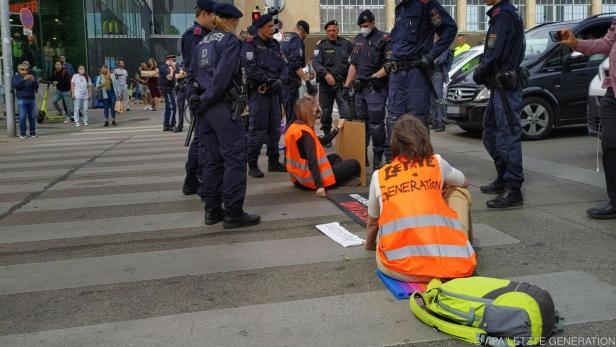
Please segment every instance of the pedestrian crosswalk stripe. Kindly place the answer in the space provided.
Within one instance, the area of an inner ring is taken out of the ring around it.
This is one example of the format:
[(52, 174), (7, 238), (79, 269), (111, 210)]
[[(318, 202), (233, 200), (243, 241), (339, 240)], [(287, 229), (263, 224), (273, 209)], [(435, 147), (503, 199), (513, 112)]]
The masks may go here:
[(157, 317), (128, 321), (45, 331), (27, 334), (0, 337), (0, 344), (10, 346), (32, 346), (42, 344), (49, 346), (121, 346), (136, 345), (159, 346), (326, 346), (367, 346), (388, 345), (444, 339), (448, 336), (436, 332), (412, 317), (406, 303), (391, 300), (388, 292), (380, 290), (371, 292), (238, 307)]
[[(122, 134), (120, 137), (107, 135), (100, 136), (97, 134), (95, 134), (96, 137), (72, 138), (65, 138), (46, 141), (45, 140), (45, 144), (41, 144), (32, 146), (38, 148), (40, 147), (73, 144), (84, 144), (94, 142), (116, 141), (120, 138), (126, 137)], [(167, 137), (160, 134), (136, 134), (131, 138), (136, 139), (155, 139)]]
[(29, 183), (16, 183), (4, 184), (0, 185), (0, 194), (24, 193), (32, 192), (36, 192), (44, 189), (49, 183), (41, 183), (31, 182), (33, 183), (27, 182)]
[(23, 168), (28, 168), (50, 166), (58, 166), (71, 167), (75, 164), (81, 163), (87, 160), (86, 158), (82, 159), (63, 159), (44, 161), (30, 161), (10, 163), (0, 163), (0, 170), (6, 169)]
[[(59, 183), (50, 189), (50, 191), (59, 190), (85, 188), (106, 187), (130, 185), (152, 184), (178, 182), (178, 193), (185, 176), (186, 175), (174, 175), (170, 176), (166, 175), (161, 175), (159, 176), (150, 176), (112, 177), (93, 179), (70, 179)], [(0, 186), (0, 194), (2, 191), (3, 186)]]
[[(156, 231), (189, 228), (204, 227), (203, 222), (204, 213), (201, 211), (177, 213), (109, 218), (50, 223), (0, 226), (0, 244), (19, 242), (27, 242), (84, 237), (91, 237), (105, 235)], [(335, 208), (327, 201), (317, 201), (313, 202), (278, 205), (256, 206), (251, 208), (251, 212), (260, 214), (263, 221), (291, 220), (301, 218), (332, 216), (342, 216), (342, 212)]]
[(264, 268), (278, 266), (292, 265), (368, 257), (372, 254), (361, 247), (342, 248), (325, 236), (315, 236), (293, 239), (271, 240), (217, 245), (201, 247), (127, 254), (39, 263), (0, 266), (0, 278), (11, 279), (0, 283), (0, 295), (17, 293), (41, 291), (166, 278), (181, 276)]
[(47, 169), (43, 170), (34, 170), (11, 172), (0, 172), (0, 179), (18, 179), (26, 178), (49, 177), (55, 177), (60, 176), (68, 172), (68, 169)]
[[(72, 146), (77, 146), (82, 149), (90, 149), (110, 145), (118, 142), (124, 138), (117, 138), (115, 139), (103, 140), (95, 142), (81, 143), (78, 142), (74, 143), (69, 143), (59, 144), (51, 146), (46, 144), (44, 145), (37, 145), (28, 150), (20, 151), (20, 153), (27, 153), (37, 151), (43, 153), (46, 151), (54, 151), (66, 146), (68, 152)], [(145, 144), (150, 143), (154, 144), (163, 143), (168, 144), (174, 143), (183, 144), (185, 138), (175, 137), (166, 138), (162, 137), (160, 138), (132, 138), (124, 140), (124, 145), (137, 144)]]
[[(74, 158), (89, 158), (102, 152), (102, 150), (88, 148), (87, 150), (73, 152), (59, 149), (59, 150), (52, 152), (42, 152), (36, 151), (24, 152), (17, 157), (11, 156), (0, 157), (0, 163), (10, 163), (23, 160), (24, 161), (31, 161), (51, 159), (61, 158), (65, 159)], [(178, 153), (178, 156), (185, 156), (188, 149), (183, 146), (174, 146), (176, 145), (153, 148), (148, 146), (140, 148), (131, 147), (125, 148), (118, 146), (119, 150), (115, 149), (100, 157), (103, 158), (112, 156), (119, 157), (131, 155), (165, 153)]]
[(162, 131), (162, 125), (145, 125), (143, 126), (122, 126), (114, 128), (102, 127), (104, 128), (91, 128), (85, 129), (79, 132), (75, 132), (70, 134), (72, 136), (77, 136), (82, 135), (88, 133), (98, 133), (112, 131), (130, 130), (149, 129), (154, 129)]

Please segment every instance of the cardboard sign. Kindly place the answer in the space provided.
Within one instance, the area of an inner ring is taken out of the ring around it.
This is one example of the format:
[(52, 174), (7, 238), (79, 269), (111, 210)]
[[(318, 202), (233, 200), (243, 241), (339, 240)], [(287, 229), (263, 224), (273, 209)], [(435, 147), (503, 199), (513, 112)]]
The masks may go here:
[(343, 160), (354, 159), (360, 163), (361, 171), (360, 176), (361, 184), (364, 188), (366, 185), (366, 166), (365, 123), (358, 121), (350, 121), (346, 120), (343, 128), (336, 138), (336, 152)]

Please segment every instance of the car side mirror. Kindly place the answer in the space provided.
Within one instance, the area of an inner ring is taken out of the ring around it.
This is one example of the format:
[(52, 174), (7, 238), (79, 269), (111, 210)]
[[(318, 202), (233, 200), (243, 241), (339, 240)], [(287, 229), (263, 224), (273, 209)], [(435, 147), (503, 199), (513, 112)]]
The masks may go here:
[(564, 64), (566, 65), (570, 65), (588, 62), (589, 61), (589, 57), (580, 52), (575, 51), (565, 56), (564, 60)]

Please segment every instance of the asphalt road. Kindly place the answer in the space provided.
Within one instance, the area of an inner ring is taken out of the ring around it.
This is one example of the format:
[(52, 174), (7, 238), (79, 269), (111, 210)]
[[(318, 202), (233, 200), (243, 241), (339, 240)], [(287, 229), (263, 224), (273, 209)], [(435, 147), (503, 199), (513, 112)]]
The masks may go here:
[[(362, 238), (365, 231), (328, 201), (293, 188), (286, 174), (267, 174), (262, 180), (249, 179), (246, 210), (261, 213), (265, 222), (255, 227), (233, 231), (202, 224), (203, 205), (198, 198), (181, 195), (186, 149), (182, 146), (185, 134), (163, 133), (159, 113), (136, 111), (121, 116), (118, 128), (103, 128), (100, 111), (92, 111), (90, 127), (77, 129), (68, 124), (45, 124), (38, 139), (0, 141), (0, 346), (390, 346), (464, 346), (424, 326), (412, 316), (406, 301), (396, 301), (375, 276), (374, 254), (360, 247), (342, 248), (321, 234), (314, 225), (337, 221)], [(468, 176), (473, 186), (473, 221), (477, 231), (478, 275), (527, 280), (550, 290), (567, 326), (550, 345), (616, 345), (616, 221), (592, 221), (585, 216), (585, 209), (606, 202), (603, 172), (596, 173), (596, 141), (579, 128), (559, 130), (548, 140), (524, 143), (526, 178), (524, 208), (507, 211), (489, 211), (485, 206), (486, 197), (476, 187), (494, 179), (494, 169), (479, 139), (450, 126), (445, 133), (434, 134), (433, 141), (439, 153)], [(364, 192), (368, 188), (340, 188), (338, 192)]]

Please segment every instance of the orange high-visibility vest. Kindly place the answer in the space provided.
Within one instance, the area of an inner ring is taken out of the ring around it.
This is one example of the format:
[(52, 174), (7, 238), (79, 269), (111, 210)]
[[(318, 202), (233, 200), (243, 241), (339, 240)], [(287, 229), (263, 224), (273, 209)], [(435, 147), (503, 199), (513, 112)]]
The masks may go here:
[(402, 160), (398, 157), (379, 170), (379, 183), (382, 196), (382, 211), (378, 220), (379, 228), (378, 255), (384, 266), (396, 272), (408, 275), (425, 276), (439, 278), (454, 278), (470, 276), (476, 267), (476, 255), (458, 220), (457, 213), (448, 207), (442, 195), (442, 176), (438, 159), (434, 156), (420, 161)]
[(324, 149), (312, 128), (304, 124), (292, 123), (288, 129), (285, 136), (286, 152), (286, 167), (291, 179), (293, 183), (297, 182), (303, 186), (313, 189), (317, 189), (315, 182), (309, 169), (307, 160), (301, 158), (297, 142), (301, 137), (303, 131), (307, 132), (312, 137), (315, 144), (321, 177), (324, 187), (328, 187), (335, 184), (336, 182), (332, 169)]

